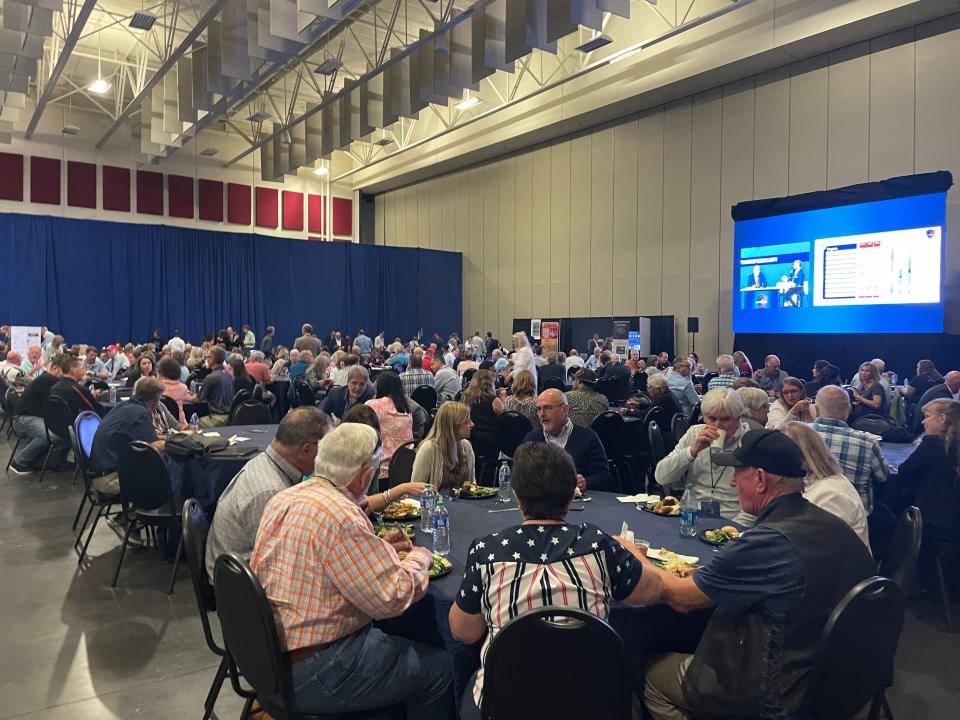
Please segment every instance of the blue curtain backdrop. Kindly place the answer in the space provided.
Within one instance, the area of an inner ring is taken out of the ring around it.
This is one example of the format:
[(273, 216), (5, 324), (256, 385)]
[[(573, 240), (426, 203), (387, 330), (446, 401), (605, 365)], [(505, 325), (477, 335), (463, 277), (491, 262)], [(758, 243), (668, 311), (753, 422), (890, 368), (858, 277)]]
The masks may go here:
[(382, 329), (390, 340), (399, 334), (405, 341), (422, 329), (425, 334), (460, 332), (462, 313), (460, 253), (287, 239), (249, 234), (16, 214), (0, 214), (0, 324), (46, 325), (72, 342), (103, 344), (115, 341), (145, 341), (154, 328), (166, 336), (176, 327), (188, 341), (200, 339), (204, 333), (249, 322), (259, 340), (267, 324), (276, 326), (278, 343), (289, 344), (306, 321), (322, 336), (334, 329), (353, 335), (360, 326), (371, 335)]

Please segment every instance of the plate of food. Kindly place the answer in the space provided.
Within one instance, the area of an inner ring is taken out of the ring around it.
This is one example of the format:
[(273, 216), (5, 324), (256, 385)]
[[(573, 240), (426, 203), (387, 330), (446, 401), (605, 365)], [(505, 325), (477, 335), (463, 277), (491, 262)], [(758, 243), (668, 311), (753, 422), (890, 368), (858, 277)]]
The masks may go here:
[(489, 487), (478, 485), (469, 481), (463, 483), (458, 492), (457, 497), (461, 499), (483, 499), (493, 497), (498, 494), (498, 489), (494, 487)]
[(679, 517), (681, 508), (680, 502), (676, 497), (668, 495), (662, 498), (655, 496), (650, 498), (644, 503), (638, 505), (644, 511), (664, 516), (675, 517)]
[[(444, 576), (452, 572), (453, 566), (452, 564), (446, 557), (433, 553), (431, 566), (428, 572), (428, 577), (432, 579)], [(402, 551), (397, 554), (402, 561), (408, 553)]]
[(726, 544), (727, 542), (740, 536), (740, 531), (730, 525), (719, 528), (704, 530), (697, 535), (702, 541), (712, 545), (719, 546)]
[(420, 518), (420, 506), (419, 501), (410, 498), (391, 503), (385, 507), (381, 514), (384, 520), (397, 521), (411, 520)]
[(656, 549), (650, 548), (647, 553), (647, 557), (656, 565), (662, 569), (680, 577), (687, 577), (694, 571), (699, 560), (698, 556), (689, 556), (681, 555), (663, 548)]
[(413, 540), (415, 537), (415, 528), (413, 524), (391, 524), (378, 527), (376, 533), (378, 537), (383, 538), (390, 532), (397, 529), (402, 529), (409, 539)]

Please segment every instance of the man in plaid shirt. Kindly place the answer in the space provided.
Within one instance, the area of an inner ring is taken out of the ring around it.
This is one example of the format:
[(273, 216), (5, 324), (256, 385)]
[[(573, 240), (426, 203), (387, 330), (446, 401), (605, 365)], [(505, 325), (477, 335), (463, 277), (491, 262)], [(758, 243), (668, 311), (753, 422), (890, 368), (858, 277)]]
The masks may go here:
[(819, 414), (812, 426), (824, 440), (828, 448), (838, 461), (845, 475), (853, 484), (860, 496), (867, 514), (871, 514), (873, 507), (873, 482), (883, 482), (887, 480), (888, 469), (878, 442), (864, 432), (851, 429), (845, 422), (852, 408), (846, 391), (836, 386), (826, 386), (817, 393), (815, 405)]
[[(378, 473), (382, 452), (376, 431), (364, 424), (346, 423), (324, 436), (318, 447), (315, 476), (272, 497), (263, 514), (250, 564), (263, 586), (274, 615), (282, 648), (287, 651), (292, 665), (292, 681), (298, 712), (332, 714), (364, 711), (404, 702), (408, 719), (437, 720), (449, 718), (453, 710), (452, 675), (449, 656), (444, 650), (387, 634), (371, 626), (374, 620), (398, 616), (425, 594), (433, 554), (423, 548), (414, 548), (401, 529), (381, 540), (359, 504)], [(402, 561), (397, 551), (406, 553)]]
[(423, 355), (422, 350), (419, 352), (415, 351), (410, 354), (408, 364), (407, 370), (401, 374), (401, 379), (403, 386), (404, 392), (408, 397), (419, 387), (425, 385), (431, 387), (435, 387), (435, 377), (428, 371), (423, 369)]

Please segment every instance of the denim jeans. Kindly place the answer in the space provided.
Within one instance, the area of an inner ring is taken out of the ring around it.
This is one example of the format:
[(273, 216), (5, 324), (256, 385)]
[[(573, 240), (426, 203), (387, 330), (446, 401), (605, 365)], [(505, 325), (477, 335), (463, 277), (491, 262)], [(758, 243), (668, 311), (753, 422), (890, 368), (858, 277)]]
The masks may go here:
[(360, 711), (397, 704), (405, 703), (407, 720), (448, 720), (454, 716), (451, 659), (444, 650), (384, 633), (369, 626), (318, 651), (311, 657), (294, 664), (292, 670), (295, 701), (299, 712), (323, 714)]
[[(26, 444), (22, 445), (14, 457), (14, 461), (18, 466), (38, 468), (45, 456), (49, 446), (47, 439), (43, 418), (23, 415), (14, 417), (13, 423), (14, 431), (26, 440)], [(60, 441), (55, 444), (55, 450), (50, 459), (50, 468), (57, 468), (63, 465), (69, 448), (65, 441), (57, 439)]]

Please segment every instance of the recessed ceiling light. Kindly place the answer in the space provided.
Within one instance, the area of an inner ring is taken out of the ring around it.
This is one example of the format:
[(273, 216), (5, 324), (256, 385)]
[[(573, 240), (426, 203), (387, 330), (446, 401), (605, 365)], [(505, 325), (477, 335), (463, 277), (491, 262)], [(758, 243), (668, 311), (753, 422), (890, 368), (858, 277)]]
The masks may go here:
[(86, 88), (91, 92), (97, 94), (105, 94), (111, 87), (111, 83), (107, 80), (103, 78), (99, 78)]
[(313, 170), (313, 174), (319, 176), (323, 176), (327, 175), (329, 171), (328, 167), (324, 166), (320, 166)]
[(213, 147), (208, 147), (202, 150), (198, 153), (203, 156), (210, 157), (215, 156), (219, 152), (217, 148)]
[(247, 119), (252, 122), (256, 122), (258, 123), (263, 122), (271, 117), (271, 113), (261, 110), (250, 115)]
[(316, 68), (314, 72), (323, 75), (328, 76), (332, 75), (343, 66), (343, 62), (339, 59), (335, 57), (329, 57), (322, 61)]
[(134, 29), (143, 30), (150, 30), (156, 21), (158, 16), (148, 11), (140, 10), (133, 13), (128, 25)]
[(581, 44), (576, 49), (583, 53), (589, 53), (613, 42), (612, 38), (608, 35), (600, 34)]
[(454, 105), (455, 108), (459, 110), (466, 110), (480, 104), (481, 100), (475, 96), (471, 96)]

